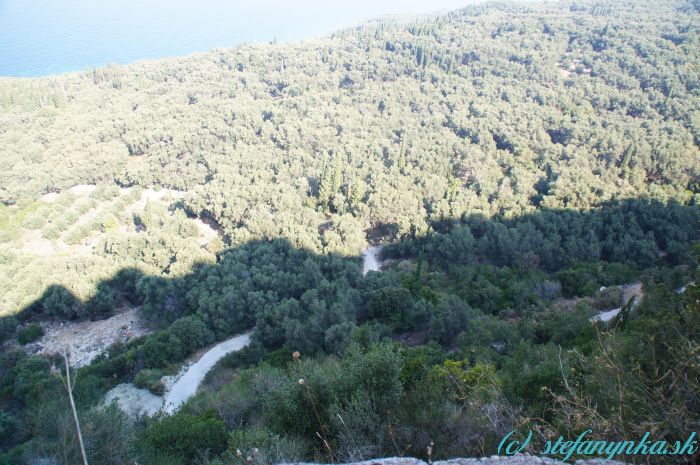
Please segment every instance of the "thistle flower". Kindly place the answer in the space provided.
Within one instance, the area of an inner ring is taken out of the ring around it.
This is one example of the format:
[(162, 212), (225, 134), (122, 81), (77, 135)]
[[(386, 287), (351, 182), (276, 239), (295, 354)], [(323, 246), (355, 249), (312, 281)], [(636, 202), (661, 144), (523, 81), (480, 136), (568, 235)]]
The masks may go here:
[(292, 355), (293, 359), (297, 360), (299, 359), (301, 355), (299, 351), (294, 351)]

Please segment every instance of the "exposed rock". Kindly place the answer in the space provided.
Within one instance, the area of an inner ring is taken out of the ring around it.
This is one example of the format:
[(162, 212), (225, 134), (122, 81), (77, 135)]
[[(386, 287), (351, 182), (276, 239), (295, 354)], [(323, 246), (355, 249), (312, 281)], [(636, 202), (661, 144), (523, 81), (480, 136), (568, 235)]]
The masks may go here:
[(42, 344), (38, 343), (31, 343), (33, 344), (28, 344), (24, 347), (27, 353), (27, 354), (32, 355), (37, 353), (43, 350), (43, 348)]
[(103, 402), (108, 405), (114, 402), (132, 419), (136, 419), (143, 415), (152, 416), (160, 410), (163, 404), (163, 398), (155, 395), (145, 389), (136, 388), (132, 383), (125, 383), (117, 386), (108, 392)]
[(133, 338), (142, 336), (151, 332), (146, 322), (138, 317), (138, 308), (127, 308), (106, 319), (94, 321), (89, 320), (77, 322), (54, 322), (43, 325), (45, 333), (38, 343), (31, 346), (32, 351), (35, 345), (39, 347), (35, 352), (30, 352), (30, 347), (25, 346), (25, 350), (32, 353), (52, 354), (59, 353), (67, 349), (70, 353), (71, 366), (76, 367), (86, 366), (96, 357), (105, 351), (108, 347), (117, 342), (125, 342)]

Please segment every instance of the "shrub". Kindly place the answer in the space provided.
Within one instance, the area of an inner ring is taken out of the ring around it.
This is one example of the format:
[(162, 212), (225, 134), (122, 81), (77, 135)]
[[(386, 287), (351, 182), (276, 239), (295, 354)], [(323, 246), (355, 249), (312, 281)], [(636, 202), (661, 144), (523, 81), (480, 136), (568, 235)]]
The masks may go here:
[(555, 278), (561, 283), (563, 296), (569, 298), (579, 296), (587, 296), (595, 292), (598, 286), (597, 277), (595, 270), (586, 269), (581, 267), (577, 267), (561, 271), (555, 274)]
[(116, 197), (120, 194), (120, 190), (118, 186), (114, 184), (102, 184), (97, 186), (97, 187), (90, 195), (91, 198), (104, 201), (110, 200)]
[(162, 396), (165, 392), (165, 386), (161, 379), (163, 375), (160, 370), (148, 369), (143, 369), (134, 377), (133, 384), (138, 387), (147, 389), (153, 393)]
[(42, 309), (44, 314), (58, 316), (68, 318), (73, 318), (80, 315), (82, 312), (82, 306), (78, 300), (66, 289), (63, 286), (53, 285), (45, 292), (42, 304)]
[(229, 451), (234, 453), (239, 449), (246, 459), (250, 456), (252, 465), (264, 465), (274, 463), (291, 463), (300, 461), (303, 457), (303, 450), (301, 441), (281, 436), (264, 429), (252, 429), (248, 430), (240, 429), (236, 429), (231, 433), (228, 444)]
[(388, 325), (397, 330), (404, 330), (411, 329), (418, 322), (424, 319), (425, 315), (417, 308), (413, 297), (408, 289), (401, 287), (392, 287), (388, 288), (382, 288), (373, 295), (367, 306), (367, 316), (369, 320), (374, 320)]
[(585, 301), (581, 301), (570, 311), (554, 310), (546, 317), (538, 331), (538, 336), (542, 342), (552, 341), (554, 343), (560, 345), (567, 346), (584, 330), (591, 325), (590, 320), (597, 312)]
[(9, 443), (14, 435), (17, 434), (17, 421), (14, 416), (7, 412), (2, 411), (0, 414), (0, 445), (4, 445)]
[(22, 223), (22, 226), (28, 229), (35, 230), (39, 229), (43, 227), (45, 223), (45, 217), (36, 214), (28, 216)]
[(40, 325), (36, 323), (33, 323), (20, 330), (17, 337), (19, 343), (23, 345), (33, 342), (40, 338), (44, 335), (44, 331)]
[(81, 226), (77, 226), (68, 232), (68, 233), (65, 237), (65, 243), (72, 245), (77, 244), (83, 240), (87, 236), (88, 232), (87, 228), (83, 225), (79, 225)]
[(4, 342), (8, 338), (14, 333), (19, 323), (16, 317), (8, 317), (0, 318), (0, 343)]
[(119, 224), (119, 223), (118, 219), (112, 214), (108, 214), (105, 218), (104, 217), (100, 223), (100, 229), (104, 231), (114, 230), (114, 229), (118, 228)]
[(605, 310), (622, 307), (623, 301), (624, 292), (622, 288), (615, 286), (617, 287), (610, 287), (599, 290), (593, 297), (593, 305), (596, 309)]
[(556, 281), (545, 280), (535, 285), (533, 290), (536, 295), (542, 300), (547, 301), (552, 301), (559, 297), (561, 293), (561, 284)]
[[(187, 463), (191, 463), (201, 456), (216, 456), (220, 454), (226, 449), (227, 439), (227, 433), (223, 420), (212, 411), (197, 416), (180, 412), (160, 420), (145, 431), (139, 443), (143, 456), (163, 456)], [(144, 464), (152, 461), (144, 460)]]
[(42, 230), (42, 235), (45, 239), (54, 240), (58, 239), (60, 236), (60, 229), (57, 225), (53, 224), (47, 224)]
[(472, 320), (479, 316), (478, 312), (474, 310), (467, 304), (457, 297), (450, 294), (442, 300), (433, 310), (428, 331), (428, 338), (439, 342), (446, 346), (450, 346), (459, 333), (466, 329)]

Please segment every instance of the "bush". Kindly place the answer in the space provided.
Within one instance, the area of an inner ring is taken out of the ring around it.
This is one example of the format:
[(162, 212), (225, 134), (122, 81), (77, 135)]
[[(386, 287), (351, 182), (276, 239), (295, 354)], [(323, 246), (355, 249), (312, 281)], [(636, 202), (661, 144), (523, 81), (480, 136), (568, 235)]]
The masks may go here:
[(549, 302), (554, 300), (560, 296), (561, 292), (561, 284), (556, 281), (545, 280), (536, 284), (534, 287), (533, 291), (541, 300)]
[(35, 230), (39, 229), (43, 227), (45, 223), (45, 217), (41, 216), (37, 214), (34, 214), (29, 216), (22, 222), (22, 226), (28, 229)]
[(100, 284), (96, 293), (88, 304), (87, 307), (87, 311), (94, 314), (106, 314), (112, 311), (115, 305), (115, 292), (110, 286)]
[(555, 278), (561, 283), (563, 295), (568, 298), (578, 296), (589, 296), (596, 292), (602, 286), (609, 286), (623, 284), (636, 278), (636, 274), (635, 269), (625, 264), (617, 263), (595, 262), (587, 262), (585, 263), (578, 263), (573, 267), (559, 272), (555, 274)]
[(32, 323), (24, 328), (20, 330), (17, 337), (18, 341), (21, 345), (25, 345), (29, 343), (33, 342), (40, 338), (44, 335), (44, 331), (40, 325), (36, 323)]
[(373, 344), (377, 343), (390, 337), (392, 333), (392, 331), (390, 327), (377, 322), (368, 322), (357, 328), (351, 335), (351, 341), (365, 349), (367, 349)]
[(598, 287), (597, 276), (594, 270), (578, 267), (561, 271), (555, 274), (555, 278), (561, 283), (564, 297), (569, 298), (580, 296), (588, 296), (594, 293)]
[(45, 292), (42, 304), (41, 303), (43, 314), (62, 317), (70, 319), (79, 316), (83, 313), (81, 304), (67, 289), (62, 286), (57, 285), (53, 285)]
[(614, 287), (608, 287), (600, 290), (593, 296), (593, 306), (600, 310), (608, 310), (614, 308), (620, 308), (623, 304), (622, 299), (623, 301), (624, 292), (622, 288), (616, 286)]
[(597, 313), (595, 309), (589, 305), (586, 301), (580, 301), (571, 311), (553, 310), (546, 318), (537, 331), (537, 335), (542, 343), (550, 341), (556, 344), (564, 346), (569, 346), (576, 337), (584, 331), (587, 327), (591, 326), (590, 319)]
[(7, 339), (14, 333), (19, 323), (16, 317), (13, 316), (9, 317), (0, 318), (0, 343), (4, 342)]
[[(265, 354), (265, 349), (259, 340), (253, 339), (249, 345), (238, 351), (229, 353), (220, 360), (219, 365), (225, 367), (233, 369), (244, 368), (252, 366), (259, 362)], [(277, 356), (271, 356), (278, 361), (276, 363), (266, 358), (266, 362), (274, 366), (278, 362), (284, 366), (289, 360), (289, 351), (286, 349), (281, 349)]]
[(143, 350), (145, 366), (149, 368), (166, 367), (169, 363), (180, 361), (192, 352), (213, 342), (215, 338), (213, 334), (200, 319), (194, 316), (186, 316), (177, 320), (168, 328), (150, 337), (143, 346)]
[(65, 237), (65, 242), (68, 244), (73, 245), (77, 244), (83, 240), (88, 234), (87, 228), (83, 225), (79, 225), (72, 229), (68, 233)]
[(24, 455), (27, 448), (27, 442), (12, 449), (5, 453), (0, 451), (0, 465), (13, 465), (21, 462), (23, 454)]
[(50, 374), (50, 366), (54, 362), (45, 357), (33, 356), (29, 357), (20, 350), (3, 354), (0, 358), (0, 364), (5, 370), (0, 379), (0, 397), (5, 398), (13, 398), (27, 404), (40, 404), (43, 394), (60, 386), (59, 378)]
[[(556, 393), (561, 392), (563, 386), (562, 369), (559, 364), (559, 356), (558, 347), (552, 344), (538, 345), (522, 341), (511, 357), (505, 360), (502, 373), (501, 379), (505, 380), (503, 388), (508, 400), (515, 405), (529, 405), (532, 411), (545, 412), (551, 403), (549, 390)], [(562, 360), (564, 373), (569, 371), (565, 356)]]
[(143, 369), (134, 377), (133, 384), (136, 386), (143, 389), (147, 389), (157, 395), (162, 396), (165, 392), (165, 386), (161, 380), (163, 373), (159, 370), (147, 369)]
[[(192, 463), (200, 457), (208, 455), (212, 457), (221, 454), (226, 449), (227, 439), (227, 433), (223, 420), (212, 411), (197, 416), (180, 412), (159, 421), (146, 430), (139, 441), (139, 446), (144, 457), (155, 457), (166, 456), (174, 462)], [(143, 460), (144, 463), (151, 463), (153, 460)]]
[(435, 307), (432, 313), (428, 333), (428, 338), (439, 342), (445, 346), (450, 346), (453, 342), (459, 333), (466, 329), (473, 319), (479, 316), (479, 312), (474, 310), (467, 304), (456, 296), (448, 295)]
[(252, 429), (248, 430), (240, 429), (236, 429), (231, 433), (228, 444), (229, 451), (234, 453), (239, 449), (245, 458), (250, 457), (252, 465), (262, 465), (278, 463), (288, 463), (299, 462), (303, 457), (303, 449), (300, 441), (281, 436), (264, 429)]
[(422, 309), (417, 306), (415, 301), (409, 290), (403, 287), (389, 287), (387, 288), (382, 288), (373, 295), (367, 306), (367, 316), (369, 320), (374, 320), (388, 325), (394, 329), (400, 331), (413, 329), (417, 324), (422, 323), (426, 316)]
[(57, 225), (53, 224), (47, 224), (42, 230), (42, 235), (45, 239), (54, 240), (58, 239), (60, 237), (61, 233), (60, 229)]
[(12, 439), (12, 437), (18, 433), (18, 423), (14, 416), (7, 412), (2, 411), (0, 414), (0, 446), (8, 444)]
[(120, 190), (118, 186), (114, 184), (100, 184), (90, 195), (91, 198), (103, 201), (107, 201), (112, 199), (116, 197), (120, 194)]
[(119, 222), (117, 218), (113, 214), (109, 214), (104, 218), (100, 222), (100, 229), (103, 231), (109, 231), (118, 228)]

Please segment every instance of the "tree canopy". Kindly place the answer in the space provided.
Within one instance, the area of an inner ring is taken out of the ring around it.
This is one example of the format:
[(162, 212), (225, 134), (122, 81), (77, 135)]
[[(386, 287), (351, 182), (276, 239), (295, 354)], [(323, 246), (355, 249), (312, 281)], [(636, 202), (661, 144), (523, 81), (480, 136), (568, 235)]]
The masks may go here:
[[(47, 321), (103, 319), (122, 307), (137, 307), (152, 332), (113, 346), (79, 371), (74, 394), (91, 464), (144, 463), (214, 465), (357, 461), (390, 454), (437, 458), (492, 455), (504, 434), (537, 429), (544, 440), (561, 435), (573, 437), (590, 428), (612, 440), (639, 439), (646, 431), (671, 443), (700, 428), (698, 361), (698, 201), (700, 197), (700, 40), (697, 3), (682, 0), (597, 2), (585, 1), (533, 4), (488, 3), (410, 21), (378, 20), (303, 43), (246, 45), (188, 56), (33, 79), (0, 79), (0, 452), (0, 463), (75, 463), (80, 455), (55, 354), (33, 355)], [(201, 349), (243, 331), (252, 331), (250, 346), (224, 357), (193, 397), (176, 414), (130, 419), (115, 405), (103, 406), (104, 394), (119, 383), (132, 383), (161, 396), (168, 378)], [(362, 274), (360, 253), (369, 243), (382, 245), (382, 271)], [(620, 310), (608, 324), (593, 317), (610, 309)]]

